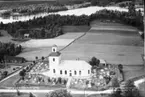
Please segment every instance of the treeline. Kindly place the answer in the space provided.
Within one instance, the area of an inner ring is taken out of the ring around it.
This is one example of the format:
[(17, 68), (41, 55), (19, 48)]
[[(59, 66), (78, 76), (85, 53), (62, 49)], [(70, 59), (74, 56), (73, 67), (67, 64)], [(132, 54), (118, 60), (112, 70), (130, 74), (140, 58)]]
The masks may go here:
[(22, 6), (15, 8), (13, 8), (13, 9), (2, 13), (1, 16), (5, 17), (9, 17), (10, 16), (15, 14), (13, 13), (19, 13), (21, 15), (29, 15), (36, 14), (44, 12), (55, 12), (67, 10), (67, 8), (65, 6), (59, 5), (60, 6), (56, 5), (58, 6), (47, 4), (39, 4), (35, 5)]
[(1, 43), (0, 41), (0, 64), (4, 59), (5, 54), (6, 55), (12, 56), (19, 55), (17, 54), (21, 53), (22, 49), (22, 46), (21, 45), (17, 45), (12, 43)]
[(57, 5), (43, 4), (38, 4), (36, 5), (22, 6), (12, 9), (12, 12), (15, 12), (23, 14), (35, 14), (43, 12), (54, 12), (66, 10), (68, 9), (66, 7), (61, 5)]
[(129, 9), (129, 12), (125, 12), (113, 11), (105, 10), (99, 11), (94, 14), (93, 13), (90, 17), (90, 21), (92, 21), (98, 19), (106, 19), (120, 22), (124, 24), (130, 25), (135, 27), (142, 31), (144, 31), (143, 17), (141, 13), (141, 11), (135, 12), (135, 10), (131, 9)]
[(24, 34), (29, 34), (29, 38), (43, 39), (46, 38), (53, 38), (63, 34), (62, 28), (60, 26), (56, 25), (51, 25), (53, 26), (45, 26), (41, 28), (36, 28), (28, 29), (30, 28), (26, 29), (21, 29), (17, 31), (16, 32), (14, 35), (15, 38), (24, 38)]
[[(8, 31), (8, 33), (12, 35), (12, 36), (17, 38), (18, 37), (22, 37), (24, 34), (29, 33), (30, 35), (30, 37), (35, 38), (52, 38), (60, 35), (63, 34), (61, 26), (62, 27), (64, 25), (85, 25), (89, 23), (89, 17), (84, 15), (80, 16), (67, 16), (53, 15), (49, 15), (49, 16), (42, 18), (42, 17), (35, 19), (24, 22), (18, 22), (6, 24), (1, 23), (0, 26), (1, 29), (4, 29)], [(26, 29), (22, 31), (21, 29)]]
[[(58, 36), (62, 34), (63, 34), (61, 27), (65, 25), (89, 25), (91, 21), (96, 20), (101, 20), (99, 19), (105, 20), (105, 19), (119, 22), (136, 27), (141, 30), (143, 31), (144, 30), (143, 21), (143, 17), (140, 11), (136, 12), (134, 8), (135, 7), (130, 7), (129, 10), (129, 12), (124, 12), (116, 11), (106, 10), (106, 9), (96, 12), (96, 13), (89, 16), (85, 15), (77, 16), (73, 16), (75, 15), (70, 16), (50, 15), (42, 18), (42, 17), (24, 22), (18, 22), (6, 24), (1, 23), (0, 26), (1, 29), (4, 29), (8, 31), (8, 33), (15, 37), (20, 37), (19, 34), (21, 35), (19, 30), (22, 29), (26, 29), (26, 30), (22, 35), (26, 33), (29, 33), (32, 38), (50, 38)], [(37, 28), (41, 29), (37, 32), (36, 30), (33, 29)], [(42, 37), (39, 37), (40, 36)]]
[(127, 1), (133, 1), (134, 2), (136, 0), (88, 0), (92, 3), (91, 4), (95, 6), (95, 5), (100, 6), (105, 6), (111, 3), (117, 3)]

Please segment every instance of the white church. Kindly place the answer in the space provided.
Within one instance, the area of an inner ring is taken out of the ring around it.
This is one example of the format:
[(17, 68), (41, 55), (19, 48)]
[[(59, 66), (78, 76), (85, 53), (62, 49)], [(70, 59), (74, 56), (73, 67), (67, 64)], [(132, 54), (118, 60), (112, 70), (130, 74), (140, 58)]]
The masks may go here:
[(83, 60), (61, 60), (61, 53), (57, 50), (57, 46), (55, 44), (52, 48), (52, 52), (50, 53), (48, 58), (49, 64), (49, 70), (45, 72), (42, 73), (43, 75), (51, 77), (73, 77), (71, 76), (76, 77), (90, 77), (91, 73), (91, 65), (85, 61)]
[[(55, 45), (52, 46), (52, 52), (49, 54), (48, 59), (48, 60), (47, 64), (45, 64), (37, 65), (39, 66), (34, 68), (41, 68), (41, 67), (42, 65), (46, 65), (47, 68), (46, 69), (48, 70), (42, 71), (41, 72), (36, 70), (36, 71), (35, 73), (32, 69), (31, 72), (32, 70), (31, 74), (42, 74), (46, 76), (53, 77), (62, 77), (66, 78), (71, 77), (83, 77), (87, 78), (91, 76), (91, 65), (85, 61), (83, 60), (61, 60), (61, 53), (57, 50), (57, 46)], [(105, 61), (101, 61), (100, 59), (100, 63), (104, 62)]]

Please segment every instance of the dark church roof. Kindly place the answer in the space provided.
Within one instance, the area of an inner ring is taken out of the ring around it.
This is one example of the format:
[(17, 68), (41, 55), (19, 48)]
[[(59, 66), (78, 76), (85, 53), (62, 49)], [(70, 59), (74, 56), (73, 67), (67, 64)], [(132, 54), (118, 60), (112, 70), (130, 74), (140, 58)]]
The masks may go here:
[(48, 55), (50, 56), (60, 56), (61, 53), (59, 52), (53, 52)]

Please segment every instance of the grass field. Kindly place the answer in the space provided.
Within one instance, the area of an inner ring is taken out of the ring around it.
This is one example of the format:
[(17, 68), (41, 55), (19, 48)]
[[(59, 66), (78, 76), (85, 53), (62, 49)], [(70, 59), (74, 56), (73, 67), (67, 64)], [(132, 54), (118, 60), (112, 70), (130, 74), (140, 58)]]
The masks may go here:
[(41, 40), (37, 39), (39, 40), (31, 40), (24, 43), (22, 45), (24, 48), (23, 52), (17, 56), (22, 57), (23, 57), (28, 60), (35, 60), (35, 58), (37, 55), (40, 59), (43, 55), (44, 57), (49, 55), (51, 53), (51, 49), (52, 45), (56, 44), (58, 46), (58, 50), (62, 49), (63, 48), (75, 39), (79, 37), (85, 33), (66, 33), (66, 34), (59, 36), (53, 39), (49, 39), (43, 40), (39, 39)]
[(86, 32), (91, 28), (89, 26), (85, 25), (81, 26), (63, 26), (63, 31), (64, 33), (73, 32), (73, 33), (78, 32), (76, 33), (81, 32)]
[[(142, 59), (141, 54), (143, 54), (143, 42), (135, 28), (121, 24), (113, 23), (98, 23), (100, 22), (92, 24), (92, 26), (91, 30), (84, 36), (71, 45), (63, 51), (62, 50), (63, 57), (61, 58), (66, 59), (76, 59), (78, 58), (83, 59), (88, 61), (90, 58), (94, 56), (98, 58), (105, 59), (108, 63), (117, 64), (123, 64), (130, 65), (143, 64), (143, 60)], [(119, 27), (125, 30), (128, 29), (128, 31), (120, 31), (120, 30), (116, 28), (116, 25), (119, 29)], [(112, 30), (107, 30), (107, 28), (114, 29)], [(96, 29), (93, 29), (93, 33), (92, 31), (92, 27)], [(97, 30), (98, 29), (100, 30)]]

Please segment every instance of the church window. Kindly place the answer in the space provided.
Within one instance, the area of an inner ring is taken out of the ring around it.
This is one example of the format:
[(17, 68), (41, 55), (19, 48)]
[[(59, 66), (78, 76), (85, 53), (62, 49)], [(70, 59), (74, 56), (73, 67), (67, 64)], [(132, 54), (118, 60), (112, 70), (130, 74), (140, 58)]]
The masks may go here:
[(65, 69), (65, 74), (67, 74), (67, 71)]
[(55, 52), (55, 49), (53, 49), (53, 52)]
[(62, 70), (60, 70), (60, 74), (62, 74)]
[(90, 70), (88, 70), (88, 74), (90, 74)]
[(74, 75), (78, 74), (76, 73), (78, 72), (74, 71)]
[(55, 61), (55, 58), (53, 58), (53, 61)]
[(79, 75), (81, 75), (81, 71), (79, 71)]
[(53, 69), (53, 73), (55, 73), (55, 69)]

